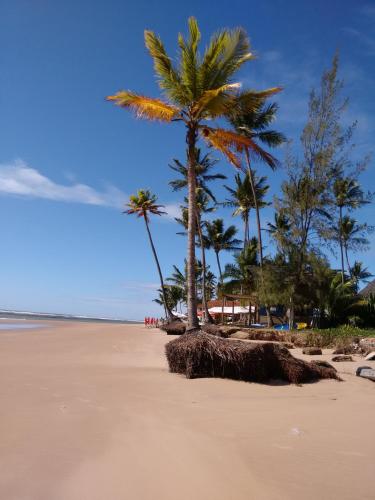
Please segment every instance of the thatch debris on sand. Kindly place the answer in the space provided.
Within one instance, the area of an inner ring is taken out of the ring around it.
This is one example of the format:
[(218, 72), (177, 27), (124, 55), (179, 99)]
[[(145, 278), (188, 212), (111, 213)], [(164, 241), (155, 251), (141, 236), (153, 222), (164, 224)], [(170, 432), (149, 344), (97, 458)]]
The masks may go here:
[(235, 334), (241, 329), (237, 327), (236, 327), (206, 323), (202, 326), (202, 330), (207, 333), (220, 337), (227, 338), (233, 334)]
[(286, 348), (274, 343), (251, 343), (225, 339), (201, 332), (186, 334), (166, 344), (166, 354), (170, 371), (174, 373), (182, 373), (188, 378), (217, 377), (264, 383), (274, 380), (280, 380), (297, 384), (327, 378), (340, 380), (335, 369), (304, 361), (293, 357)]
[(180, 321), (171, 321), (173, 322), (166, 323), (161, 326), (160, 325), (160, 329), (164, 331), (169, 335), (181, 335), (185, 333), (186, 329), (186, 324)]
[(343, 362), (350, 361), (350, 362), (354, 361), (351, 355), (335, 355), (337, 356), (333, 356), (332, 359), (333, 362)]
[(304, 349), (303, 347), (302, 353), (306, 355), (322, 355), (322, 352), (321, 348), (315, 347), (305, 347)]

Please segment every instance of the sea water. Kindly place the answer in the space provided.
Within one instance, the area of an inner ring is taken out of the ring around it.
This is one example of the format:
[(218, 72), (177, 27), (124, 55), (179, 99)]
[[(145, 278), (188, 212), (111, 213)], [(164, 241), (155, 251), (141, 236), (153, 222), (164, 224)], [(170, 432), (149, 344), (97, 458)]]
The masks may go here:
[(32, 323), (1, 323), (0, 321), (0, 330), (8, 330), (29, 329), (33, 329), (42, 327), (46, 325), (44, 325)]

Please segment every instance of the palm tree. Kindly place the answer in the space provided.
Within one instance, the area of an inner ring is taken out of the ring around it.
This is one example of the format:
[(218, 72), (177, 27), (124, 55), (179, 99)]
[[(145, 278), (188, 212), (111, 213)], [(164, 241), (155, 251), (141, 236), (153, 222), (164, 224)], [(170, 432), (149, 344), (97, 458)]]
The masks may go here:
[(244, 249), (250, 238), (249, 233), (249, 218), (251, 209), (256, 207), (260, 208), (269, 205), (264, 201), (264, 197), (270, 187), (265, 184), (266, 180), (266, 177), (262, 177), (258, 178), (254, 175), (256, 201), (255, 201), (248, 171), (242, 179), (239, 173), (235, 175), (235, 189), (227, 186), (223, 186), (230, 194), (232, 198), (227, 200), (222, 204), (235, 208), (232, 216), (241, 215), (244, 222)]
[(353, 251), (366, 249), (369, 245), (369, 241), (366, 237), (367, 233), (373, 231), (372, 227), (365, 224), (360, 224), (353, 218), (347, 215), (344, 215), (339, 226), (335, 231), (337, 234), (337, 239), (340, 244), (340, 238), (341, 238), (345, 255), (349, 276), (352, 277), (352, 272), (349, 260), (348, 253), (349, 249)]
[[(196, 151), (196, 163), (195, 167), (196, 181), (196, 208), (198, 245), (201, 249), (201, 254), (203, 270), (203, 287), (202, 302), (205, 313), (205, 320), (213, 324), (213, 319), (209, 312), (206, 297), (206, 276), (207, 272), (206, 268), (205, 247), (203, 240), (202, 227), (203, 223), (202, 218), (202, 213), (212, 212), (215, 208), (209, 206), (209, 198), (216, 204), (216, 198), (206, 183), (219, 179), (226, 179), (226, 176), (220, 173), (214, 174), (210, 172), (217, 162), (215, 159), (214, 161), (208, 153), (202, 157), (201, 152), (198, 148)], [(178, 191), (188, 186), (188, 168), (182, 164), (179, 160), (174, 159), (174, 164), (169, 167), (180, 174), (181, 178), (173, 180), (169, 183), (174, 191)], [(188, 207), (182, 207), (182, 219), (175, 219), (186, 229), (188, 229)], [(185, 202), (188, 206), (188, 200), (186, 197)], [(187, 233), (178, 233), (182, 235)]]
[(165, 207), (162, 205), (156, 205), (157, 197), (148, 190), (144, 190), (140, 189), (136, 195), (131, 195), (129, 199), (129, 203), (124, 206), (130, 207), (123, 212), (129, 215), (134, 214), (144, 219), (147, 232), (157, 268), (158, 271), (166, 316), (170, 319), (174, 319), (173, 315), (168, 305), (162, 273), (155, 247), (153, 241), (149, 226), (149, 215), (151, 214), (160, 216), (166, 213), (160, 209)]
[(268, 128), (274, 120), (278, 109), (277, 104), (273, 103), (268, 105), (264, 105), (256, 110), (250, 111), (244, 109), (240, 111), (236, 110), (230, 117), (229, 121), (236, 132), (250, 140), (249, 145), (244, 148), (248, 175), (255, 206), (257, 224), (259, 255), (259, 262), (262, 269), (263, 263), (263, 251), (260, 215), (260, 208), (256, 194), (256, 184), (253, 170), (250, 163), (250, 157), (252, 157), (266, 163), (273, 171), (278, 165), (278, 161), (268, 152), (263, 149), (259, 144), (259, 142), (269, 147), (275, 147), (287, 141), (284, 135), (274, 130)]
[[(250, 294), (255, 290), (257, 274), (256, 270), (258, 265), (257, 255), (258, 243), (256, 238), (252, 238), (243, 250), (235, 256), (235, 264), (226, 264), (223, 276), (223, 279), (230, 279), (224, 283), (223, 288), (233, 294), (234, 293), (242, 295), (244, 293)], [(251, 304), (249, 301), (249, 326), (251, 323)]]
[(328, 287), (325, 291), (325, 297), (324, 308), (329, 320), (332, 325), (337, 324), (342, 322), (347, 314), (347, 310), (355, 303), (356, 299), (354, 283), (350, 280), (343, 283), (341, 278), (340, 274), (334, 274)]
[[(187, 303), (188, 291), (188, 268), (187, 261), (185, 258), (184, 263), (184, 273), (175, 265), (173, 265), (174, 271), (171, 276), (167, 278), (167, 281), (178, 287), (183, 290), (184, 295), (184, 302)], [(198, 291), (203, 288), (202, 285), (202, 271), (203, 267), (201, 262), (197, 259), (196, 262), (194, 272), (195, 293), (197, 294)]]
[(286, 215), (285, 214), (276, 212), (274, 215), (274, 223), (267, 223), (268, 228), (268, 232), (273, 238), (276, 242), (279, 253), (285, 255), (287, 244), (289, 237), (289, 232), (291, 228), (291, 225)]
[(343, 209), (347, 207), (350, 211), (357, 208), (369, 202), (365, 198), (362, 190), (358, 183), (355, 179), (348, 177), (339, 177), (334, 181), (333, 188), (334, 202), (339, 211), (339, 218), (338, 222), (339, 232), (339, 242), (341, 258), (341, 274), (342, 284), (345, 280), (344, 251), (343, 222)]
[(368, 270), (368, 268), (364, 267), (362, 262), (358, 261), (355, 261), (352, 268), (351, 269), (351, 274), (352, 280), (354, 283), (356, 292), (358, 292), (360, 282), (363, 281), (368, 284), (368, 279), (372, 277), (373, 276)]
[[(226, 176), (220, 173), (211, 173), (211, 171), (218, 161), (212, 158), (209, 153), (202, 156), (200, 149), (196, 149), (196, 162), (195, 167), (196, 183), (197, 187), (201, 188), (206, 195), (216, 204), (216, 199), (208, 185), (208, 183), (218, 179), (223, 180), (227, 178)], [(188, 168), (177, 159), (173, 159), (173, 164), (169, 165), (171, 169), (180, 174), (181, 178), (170, 181), (169, 184), (172, 187), (173, 191), (179, 191), (187, 187), (188, 187)]]
[(221, 285), (223, 281), (223, 275), (219, 255), (222, 250), (231, 251), (240, 250), (239, 245), (241, 244), (241, 240), (236, 239), (235, 236), (237, 232), (237, 228), (233, 225), (229, 226), (226, 230), (224, 227), (224, 223), (223, 219), (216, 219), (211, 222), (205, 222), (205, 228), (206, 230), (203, 238), (206, 248), (214, 250), (216, 256)]
[[(209, 206), (209, 198), (204, 189), (205, 188), (197, 188), (196, 193), (197, 200), (196, 202), (197, 210), (196, 214), (197, 224), (198, 245), (201, 249), (202, 265), (202, 302), (205, 313), (205, 320), (210, 323), (213, 323), (213, 319), (209, 312), (206, 296), (207, 289), (206, 284), (207, 272), (207, 268), (205, 252), (205, 244), (203, 237), (202, 226), (205, 224), (202, 220), (202, 213), (208, 213), (214, 211), (215, 207)], [(181, 218), (174, 219), (187, 230), (188, 226), (188, 210), (186, 206), (182, 206), (181, 209), (182, 214)], [(186, 231), (182, 232), (179, 232), (180, 235), (186, 235)], [(185, 204), (189, 201), (185, 198)]]
[(254, 290), (255, 276), (254, 268), (258, 265), (257, 250), (258, 243), (256, 238), (252, 238), (244, 249), (235, 256), (235, 264), (226, 264), (223, 275), (223, 279), (230, 278), (230, 281), (225, 283), (226, 288), (231, 290), (231, 292), (242, 293), (244, 292), (249, 293)]
[(165, 306), (164, 297), (166, 297), (167, 303), (168, 308), (172, 311), (177, 309), (178, 304), (184, 301), (184, 293), (181, 287), (172, 285), (166, 285), (164, 288), (164, 294), (162, 289), (158, 290), (159, 294), (159, 298), (153, 300), (160, 305)]
[(249, 90), (239, 91), (240, 85), (233, 82), (233, 78), (243, 64), (253, 58), (247, 36), (243, 29), (223, 30), (213, 35), (203, 55), (198, 50), (201, 36), (196, 19), (192, 17), (188, 20), (189, 33), (186, 40), (182, 34), (177, 35), (180, 52), (177, 66), (168, 55), (160, 38), (150, 31), (145, 31), (145, 43), (154, 63), (154, 68), (158, 78), (159, 86), (168, 100), (147, 97), (130, 91), (121, 91), (107, 98), (120, 106), (134, 111), (137, 117), (165, 122), (182, 122), (186, 129), (189, 213), (188, 222), (188, 329), (194, 329), (198, 327), (194, 277), (195, 258), (196, 208), (195, 200), (196, 178), (196, 147), (199, 135), (211, 146), (221, 151), (233, 165), (240, 167), (240, 160), (237, 154), (251, 145), (251, 140), (232, 131), (207, 125), (206, 120), (215, 119), (227, 116), (236, 109), (243, 109), (249, 112), (256, 111), (268, 97), (278, 92), (280, 88), (274, 88), (259, 92)]

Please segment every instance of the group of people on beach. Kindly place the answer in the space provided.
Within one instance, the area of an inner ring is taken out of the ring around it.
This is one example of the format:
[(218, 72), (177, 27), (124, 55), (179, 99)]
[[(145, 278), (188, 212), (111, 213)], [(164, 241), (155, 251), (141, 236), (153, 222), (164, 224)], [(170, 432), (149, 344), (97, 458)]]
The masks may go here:
[(144, 320), (144, 326), (147, 328), (158, 328), (159, 326), (159, 322), (160, 322), (159, 318), (149, 317), (145, 317)]

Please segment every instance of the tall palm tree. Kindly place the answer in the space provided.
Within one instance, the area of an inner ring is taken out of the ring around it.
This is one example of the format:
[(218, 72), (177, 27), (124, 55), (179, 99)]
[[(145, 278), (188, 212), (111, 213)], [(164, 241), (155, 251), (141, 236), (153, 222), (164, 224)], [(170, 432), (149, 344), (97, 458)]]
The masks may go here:
[(365, 198), (363, 191), (358, 183), (355, 179), (348, 177), (338, 177), (333, 184), (333, 188), (334, 202), (339, 212), (339, 218), (338, 222), (339, 232), (339, 242), (341, 258), (341, 274), (342, 284), (345, 280), (344, 249), (344, 239), (342, 230), (343, 228), (343, 209), (347, 207), (350, 211), (357, 208), (369, 202)]
[[(204, 189), (205, 188), (197, 188), (196, 195), (197, 200), (196, 202), (197, 210), (196, 214), (197, 224), (197, 233), (198, 239), (197, 246), (201, 247), (202, 269), (202, 302), (205, 313), (205, 320), (210, 323), (213, 323), (213, 319), (209, 313), (207, 301), (207, 288), (206, 284), (207, 276), (207, 268), (205, 251), (206, 249), (206, 245), (203, 238), (203, 226), (205, 223), (202, 219), (202, 213), (207, 213), (215, 211), (215, 207), (209, 205), (209, 198)], [(186, 206), (182, 206), (181, 211), (182, 215), (181, 218), (174, 219), (187, 230), (188, 226), (188, 210)], [(186, 231), (182, 232), (179, 232), (180, 235), (186, 235)], [(185, 204), (189, 201), (185, 198)]]
[(151, 31), (145, 31), (145, 40), (146, 46), (154, 62), (154, 68), (158, 78), (159, 86), (168, 100), (147, 97), (130, 91), (121, 91), (107, 98), (120, 106), (134, 111), (137, 117), (165, 122), (181, 122), (186, 127), (189, 214), (188, 233), (188, 329), (193, 329), (198, 327), (194, 277), (195, 259), (196, 207), (195, 200), (196, 174), (195, 170), (197, 142), (199, 135), (211, 146), (222, 152), (233, 165), (240, 167), (238, 153), (251, 146), (251, 139), (222, 128), (209, 126), (206, 121), (227, 116), (236, 109), (243, 109), (249, 112), (257, 111), (268, 97), (278, 92), (280, 88), (274, 88), (259, 92), (251, 90), (240, 91), (240, 84), (233, 82), (233, 78), (243, 64), (253, 58), (248, 38), (243, 29), (223, 30), (213, 35), (204, 53), (198, 51), (201, 36), (196, 19), (192, 17), (188, 21), (189, 34), (186, 40), (182, 34), (178, 34), (179, 60), (176, 66), (167, 53), (160, 38)]
[(174, 319), (172, 312), (168, 305), (163, 277), (159, 261), (150, 230), (149, 225), (149, 218), (150, 214), (160, 216), (166, 213), (160, 209), (165, 206), (156, 204), (158, 198), (148, 190), (142, 190), (138, 190), (137, 195), (131, 195), (129, 199), (129, 203), (124, 206), (130, 207), (123, 212), (129, 215), (134, 214), (144, 219), (147, 232), (150, 244), (158, 271), (163, 299), (166, 316), (170, 319)]
[[(203, 240), (202, 226), (204, 222), (202, 220), (202, 213), (212, 212), (215, 208), (208, 205), (210, 199), (216, 204), (216, 199), (207, 183), (220, 179), (226, 179), (225, 175), (218, 173), (211, 173), (212, 169), (218, 161), (212, 159), (209, 154), (202, 156), (200, 149), (196, 149), (196, 163), (195, 167), (196, 181), (196, 209), (197, 225), (198, 245), (201, 249), (201, 254), (203, 269), (203, 287), (202, 302), (205, 313), (205, 320), (213, 324), (213, 319), (208, 310), (208, 306), (206, 298), (206, 280), (207, 272), (206, 268), (205, 247)], [(188, 168), (175, 158), (174, 163), (169, 167), (180, 174), (181, 178), (170, 181), (169, 183), (174, 191), (178, 191), (188, 186)], [(176, 219), (179, 223), (183, 225), (185, 229), (188, 229), (188, 207), (182, 207), (182, 219)], [(185, 198), (185, 202), (188, 206), (188, 199)]]
[(256, 191), (255, 173), (251, 167), (250, 158), (259, 160), (265, 163), (273, 170), (277, 168), (278, 164), (278, 160), (263, 148), (259, 143), (264, 144), (269, 147), (275, 147), (280, 145), (286, 141), (285, 136), (281, 133), (268, 128), (274, 120), (278, 109), (277, 104), (273, 103), (268, 105), (264, 105), (257, 109), (252, 111), (244, 109), (240, 111), (236, 110), (230, 117), (229, 121), (236, 132), (252, 141), (244, 150), (250, 185), (254, 199), (257, 224), (259, 255), (259, 262), (262, 269), (263, 263), (263, 253), (262, 234), (260, 216), (260, 207), (257, 200)]
[(266, 180), (266, 177), (262, 177), (258, 178), (254, 175), (255, 191), (256, 200), (255, 201), (248, 171), (245, 175), (242, 179), (239, 173), (235, 175), (235, 189), (227, 186), (224, 186), (231, 196), (231, 198), (226, 200), (223, 205), (235, 208), (232, 216), (241, 215), (244, 222), (244, 248), (245, 248), (250, 238), (249, 233), (249, 222), (250, 210), (258, 206), (259, 209), (269, 204), (264, 201), (264, 197), (268, 191), (269, 186), (265, 184)]
[(356, 250), (364, 249), (369, 246), (369, 241), (366, 237), (366, 233), (371, 232), (372, 227), (365, 224), (360, 224), (353, 218), (347, 215), (343, 215), (341, 222), (336, 230), (338, 241), (342, 240), (349, 276), (352, 277), (352, 272), (349, 260), (348, 253), (349, 250), (357, 251)]
[(206, 248), (213, 249), (216, 256), (221, 285), (223, 281), (223, 275), (219, 255), (222, 250), (231, 251), (240, 250), (241, 240), (236, 239), (237, 229), (233, 224), (226, 229), (224, 227), (224, 223), (223, 219), (216, 219), (211, 222), (206, 222), (205, 227), (206, 231), (203, 237)]

